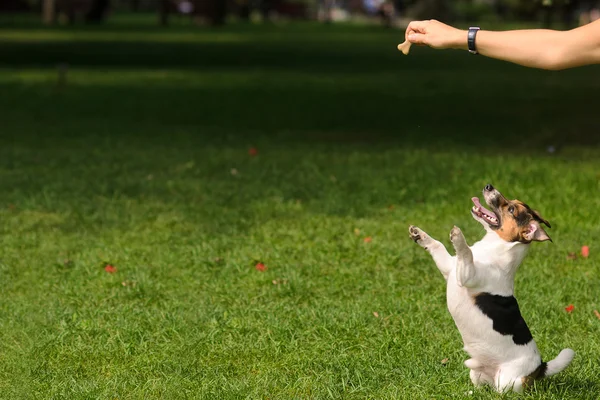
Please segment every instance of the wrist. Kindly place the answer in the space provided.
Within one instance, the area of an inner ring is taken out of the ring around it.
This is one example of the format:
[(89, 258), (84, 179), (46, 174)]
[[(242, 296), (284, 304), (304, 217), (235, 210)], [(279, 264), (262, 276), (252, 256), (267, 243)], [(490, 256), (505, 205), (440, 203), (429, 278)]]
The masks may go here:
[(455, 33), (453, 41), (453, 48), (463, 50), (468, 50), (468, 30), (457, 30)]

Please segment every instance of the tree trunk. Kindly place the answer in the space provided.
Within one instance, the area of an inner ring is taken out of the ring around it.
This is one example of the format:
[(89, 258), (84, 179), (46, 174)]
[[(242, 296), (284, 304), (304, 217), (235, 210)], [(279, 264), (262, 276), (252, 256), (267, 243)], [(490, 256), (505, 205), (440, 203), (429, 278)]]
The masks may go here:
[(55, 0), (44, 0), (43, 3), (43, 20), (44, 24), (48, 24), (49, 25), (54, 23), (55, 21)]
[(436, 19), (445, 22), (452, 22), (453, 15), (452, 14), (451, 9), (448, 4), (448, 0), (422, 0), (415, 3), (410, 11), (414, 19)]
[(99, 23), (103, 22), (106, 16), (108, 9), (110, 5), (110, 0), (93, 0), (91, 7), (89, 11), (86, 16), (86, 22), (91, 23)]
[(566, 29), (571, 29), (576, 27), (576, 14), (575, 16), (576, 11), (579, 7), (579, 1), (575, 0), (566, 1), (562, 8), (562, 19)]
[(241, 4), (239, 8), (239, 15), (241, 20), (247, 23), (250, 19), (250, 15), (251, 11), (250, 4), (249, 0), (242, 0)]
[(262, 16), (264, 21), (270, 20), (269, 19), (271, 13), (272, 5), (272, 0), (261, 0), (260, 3), (260, 7)]
[(545, 29), (551, 29), (554, 11), (554, 7), (551, 5), (545, 5), (547, 6), (542, 6), (542, 27)]
[(225, 24), (225, 20), (227, 9), (226, 0), (212, 0), (210, 6), (210, 13), (209, 17), (210, 19), (211, 25), (216, 26), (220, 26)]
[(162, 26), (166, 26), (168, 25), (169, 13), (169, 0), (160, 0), (159, 13), (159, 18), (161, 27)]

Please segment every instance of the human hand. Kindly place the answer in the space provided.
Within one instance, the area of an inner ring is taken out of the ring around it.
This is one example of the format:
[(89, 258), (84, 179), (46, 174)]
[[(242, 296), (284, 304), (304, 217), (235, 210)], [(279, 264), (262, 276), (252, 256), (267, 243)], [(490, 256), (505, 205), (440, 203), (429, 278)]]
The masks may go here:
[(436, 20), (426, 20), (422, 21), (412, 21), (408, 26), (405, 34), (406, 40), (412, 44), (423, 45), (438, 49), (467, 49), (467, 32), (450, 26)]

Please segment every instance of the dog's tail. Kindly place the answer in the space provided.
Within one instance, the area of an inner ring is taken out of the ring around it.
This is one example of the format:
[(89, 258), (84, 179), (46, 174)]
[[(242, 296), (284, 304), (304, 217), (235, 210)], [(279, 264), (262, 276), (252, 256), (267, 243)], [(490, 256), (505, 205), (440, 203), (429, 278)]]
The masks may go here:
[(571, 362), (574, 357), (575, 353), (572, 349), (567, 349), (562, 350), (556, 358), (546, 363), (546, 369), (544, 372), (543, 376), (548, 377), (559, 373), (565, 369)]

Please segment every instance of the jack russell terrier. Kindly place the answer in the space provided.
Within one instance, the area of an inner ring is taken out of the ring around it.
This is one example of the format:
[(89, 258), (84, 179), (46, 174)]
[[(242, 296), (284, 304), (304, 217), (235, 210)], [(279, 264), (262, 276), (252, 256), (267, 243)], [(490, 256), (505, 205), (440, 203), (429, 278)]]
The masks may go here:
[(435, 263), (447, 282), (447, 306), (464, 341), (464, 350), (472, 357), (464, 362), (470, 370), (470, 378), (475, 386), (490, 385), (499, 392), (511, 391), (520, 392), (535, 380), (559, 373), (569, 365), (575, 354), (572, 349), (563, 349), (553, 361), (544, 362), (513, 295), (515, 274), (533, 241), (552, 241), (541, 225), (551, 226), (541, 215), (519, 200), (508, 200), (489, 183), (483, 190), (484, 199), (493, 211), (483, 207), (477, 197), (472, 198), (474, 205), (471, 212), (475, 220), (481, 223), (487, 232), (483, 239), (469, 247), (460, 229), (455, 226), (449, 234), (457, 256), (451, 256), (442, 243), (430, 237), (418, 227), (410, 226), (409, 231), (411, 238), (430, 253)]

